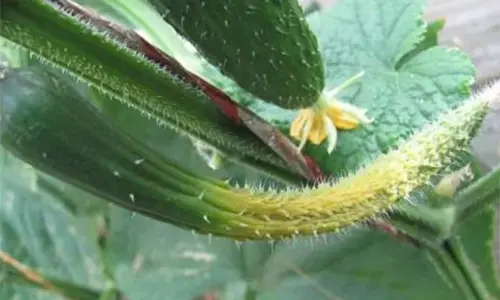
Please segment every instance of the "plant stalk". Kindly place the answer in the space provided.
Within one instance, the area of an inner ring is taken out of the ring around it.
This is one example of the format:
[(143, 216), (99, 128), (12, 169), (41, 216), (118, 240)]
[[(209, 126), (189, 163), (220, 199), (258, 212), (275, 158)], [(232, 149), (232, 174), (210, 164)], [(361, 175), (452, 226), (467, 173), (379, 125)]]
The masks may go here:
[(443, 247), (448, 254), (450, 258), (454, 261), (468, 285), (475, 298), (473, 299), (482, 300), (487, 300), (492, 299), (488, 291), (479, 274), (474, 266), (472, 261), (468, 257), (462, 245), (459, 240), (456, 236), (451, 236), (443, 245)]
[(461, 295), (463, 296), (463, 300), (478, 300), (475, 296), (468, 283), (464, 277), (456, 263), (447, 251), (444, 250), (443, 247), (434, 248), (432, 247), (427, 247), (427, 252), (434, 263), (437, 270), (444, 278), (450, 285), (450, 287), (455, 287), (459, 290)]

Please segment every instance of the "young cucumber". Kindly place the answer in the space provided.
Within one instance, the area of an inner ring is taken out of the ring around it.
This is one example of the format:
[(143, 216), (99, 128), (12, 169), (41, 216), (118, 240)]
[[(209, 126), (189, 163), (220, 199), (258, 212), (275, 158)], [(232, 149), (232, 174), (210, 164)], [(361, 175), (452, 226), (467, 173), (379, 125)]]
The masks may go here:
[[(177, 177), (176, 167), (154, 151), (141, 145), (138, 141), (125, 134), (113, 125), (88, 102), (82, 98), (70, 83), (37, 66), (15, 70), (11, 70), (4, 74), (4, 79), (0, 81), (0, 88), (6, 97), (0, 97), (0, 104), (6, 117), (0, 129), (0, 144), (8, 151), (40, 171), (73, 185), (117, 205), (161, 221), (191, 229), (203, 230), (207, 225), (202, 217), (207, 209), (201, 200), (193, 201), (191, 194), (198, 195), (201, 191), (196, 181)], [(217, 218), (210, 216), (215, 225)]]
[(303, 11), (296, 0), (227, 0), (223, 1), (205, 0), (149, 0), (164, 16), (165, 20), (169, 23), (183, 36), (193, 44), (208, 61), (220, 68), (221, 72), (236, 81), (240, 86), (262, 99), (284, 108), (294, 109), (308, 107), (315, 103), (324, 87), (324, 78), (323, 65), (316, 38), (304, 18)]

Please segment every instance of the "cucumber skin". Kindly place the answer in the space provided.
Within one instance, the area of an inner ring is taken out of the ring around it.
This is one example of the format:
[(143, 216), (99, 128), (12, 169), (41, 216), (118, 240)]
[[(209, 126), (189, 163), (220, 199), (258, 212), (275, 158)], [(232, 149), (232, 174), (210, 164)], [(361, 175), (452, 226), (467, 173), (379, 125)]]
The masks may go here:
[[(30, 67), (17, 70), (8, 70), (0, 81), (2, 117), (3, 124), (0, 128), (0, 140), (3, 147), (16, 156), (37, 169), (82, 189), (117, 205), (161, 221), (170, 223), (186, 229), (197, 229), (202, 232), (207, 225), (203, 220), (203, 203), (190, 201), (190, 194), (197, 195), (196, 183), (188, 183), (192, 188), (185, 188), (186, 184), (161, 173), (170, 169), (165, 160), (160, 158), (148, 149), (141, 147), (138, 142), (125, 135), (108, 123), (98, 111), (78, 95), (76, 91), (66, 82), (41, 67)], [(145, 159), (140, 165), (136, 163), (137, 159)]]
[(149, 0), (164, 16), (165, 20), (169, 23), (183, 36), (193, 44), (208, 61), (218, 67), (222, 73), (236, 81), (239, 85), (261, 99), (284, 108), (293, 109), (308, 107), (316, 103), (324, 87), (324, 73), (323, 64), (316, 37), (309, 27), (297, 0), (211, 0), (185, 0), (181, 6), (178, 0)]
[(244, 126), (237, 125), (221, 111), (224, 107), (216, 105), (209, 98), (206, 87), (196, 86), (186, 78), (177, 68), (155, 62), (154, 58), (144, 59), (141, 54), (121, 45), (120, 40), (114, 41), (98, 30), (91, 29), (82, 22), (63, 14), (46, 0), (1, 0), (0, 36), (32, 52), (35, 57), (40, 58), (51, 66), (64, 71), (116, 99), (156, 120), (160, 124), (189, 135), (208, 143), (229, 156), (234, 160), (253, 165), (257, 164), (270, 173), (298, 180), (298, 176), (290, 173), (287, 163), (259, 138)]

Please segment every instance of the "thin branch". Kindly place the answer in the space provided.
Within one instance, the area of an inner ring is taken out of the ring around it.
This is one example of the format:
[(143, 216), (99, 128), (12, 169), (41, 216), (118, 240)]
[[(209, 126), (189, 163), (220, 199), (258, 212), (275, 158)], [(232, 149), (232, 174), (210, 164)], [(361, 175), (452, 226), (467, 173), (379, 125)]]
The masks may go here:
[(50, 291), (64, 296), (68, 299), (72, 299), (66, 296), (65, 293), (56, 287), (48, 280), (27, 266), (23, 264), (14, 258), (4, 251), (0, 250), (0, 259), (3, 263), (12, 267), (28, 281), (34, 284), (44, 290)]

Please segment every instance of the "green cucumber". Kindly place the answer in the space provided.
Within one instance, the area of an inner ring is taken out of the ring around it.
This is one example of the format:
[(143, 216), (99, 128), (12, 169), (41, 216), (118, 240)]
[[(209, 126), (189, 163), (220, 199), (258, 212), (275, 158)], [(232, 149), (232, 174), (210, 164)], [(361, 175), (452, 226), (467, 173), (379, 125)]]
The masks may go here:
[(388, 210), (395, 204), (408, 197), (415, 189), (429, 184), (438, 173), (461, 159), (459, 154), (463, 153), (487, 112), (490, 104), (498, 95), (500, 84), (441, 117), (438, 121), (416, 133), (396, 149), (375, 159), (371, 164), (347, 177), (315, 187), (290, 188), (286, 190), (265, 190), (255, 187), (235, 188), (222, 181), (201, 176), (169, 161), (113, 126), (87, 101), (79, 96), (70, 83), (37, 67), (6, 72), (0, 80), (2, 116), (0, 142), (8, 151), (40, 170), (125, 208), (170, 224), (204, 233), (224, 236), (239, 240), (252, 239), (280, 239), (300, 235), (315, 235), (332, 232), (369, 219)]
[(194, 185), (190, 187), (166, 176), (161, 176), (161, 171), (170, 170), (158, 156), (140, 147), (140, 143), (129, 138), (107, 123), (101, 114), (88, 102), (80, 96), (70, 83), (38, 66), (6, 71), (0, 83), (2, 94), (1, 102), (3, 122), (0, 132), (1, 144), (10, 152), (41, 171), (81, 188), (118, 205), (138, 211), (146, 211), (164, 221), (168, 221), (180, 226), (186, 223), (201, 222), (201, 217), (194, 218), (192, 212), (186, 212), (181, 206), (176, 206), (172, 200), (173, 195), (183, 195), (197, 193)]
[(316, 103), (324, 87), (324, 76), (323, 65), (316, 37), (305, 20), (302, 10), (297, 0), (251, 0), (241, 1), (187, 0), (179, 2), (178, 0), (149, 0), (164, 16), (165, 20), (173, 26), (179, 33), (192, 43), (209, 62), (220, 68), (221, 72), (235, 81), (242, 87), (258, 97), (281, 107), (293, 109), (308, 107)]
[[(2, 125), (0, 129), (0, 141), (2, 146), (11, 153), (40, 171), (73, 185), (114, 204), (157, 220), (201, 233), (232, 237), (233, 239), (266, 238), (255, 234), (252, 226), (266, 228), (268, 221), (239, 215), (215, 203), (214, 198), (219, 198), (217, 191), (230, 191), (229, 184), (219, 180), (201, 177), (166, 159), (161, 155), (116, 127), (87, 100), (83, 98), (74, 87), (72, 82), (40, 66), (32, 66), (4, 72), (0, 81), (2, 117)], [(233, 222), (250, 223), (245, 227), (235, 227)], [(226, 197), (218, 200), (231, 204), (234, 200)]]
[[(115, 126), (75, 89), (73, 82), (41, 66), (32, 66), (3, 72), (0, 80), (2, 119), (0, 130), (0, 143), (9, 152), (38, 170), (90, 193), (106, 201), (157, 220), (201, 233), (232, 237), (233, 239), (267, 238), (256, 234), (253, 226), (266, 229), (268, 221), (240, 215), (220, 205), (220, 202), (230, 205), (235, 199), (228, 197), (220, 197), (219, 192), (231, 191), (230, 185), (224, 181), (203, 177), (172, 162)], [(249, 224), (244, 227), (234, 226), (235, 221), (239, 224)], [(276, 229), (281, 234), (281, 227)]]
[(288, 180), (298, 180), (299, 176), (290, 173), (288, 164), (265, 143), (244, 126), (237, 126), (228, 118), (221, 111), (201, 90), (186, 82), (174, 73), (171, 73), (119, 42), (124, 39), (122, 35), (109, 34), (67, 15), (45, 0), (0, 0), (0, 36), (28, 51), (34, 57), (60, 70), (73, 78), (91, 86), (101, 93), (134, 108), (143, 114), (157, 121), (159, 125), (165, 126), (209, 144), (223, 153), (231, 160), (261, 168), (277, 177), (284, 177)]

